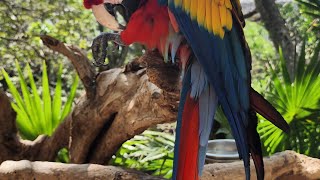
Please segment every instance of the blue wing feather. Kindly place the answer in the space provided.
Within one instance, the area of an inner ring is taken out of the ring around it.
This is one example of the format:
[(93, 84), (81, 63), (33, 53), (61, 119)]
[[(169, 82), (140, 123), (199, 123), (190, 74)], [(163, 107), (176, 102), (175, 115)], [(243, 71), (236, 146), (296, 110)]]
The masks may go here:
[[(196, 62), (195, 60), (191, 66), (191, 92), (190, 94), (192, 98), (197, 99), (198, 99), (200, 95), (204, 90), (207, 86), (207, 79), (202, 67), (201, 66), (197, 61)], [(201, 127), (200, 128), (201, 130)]]

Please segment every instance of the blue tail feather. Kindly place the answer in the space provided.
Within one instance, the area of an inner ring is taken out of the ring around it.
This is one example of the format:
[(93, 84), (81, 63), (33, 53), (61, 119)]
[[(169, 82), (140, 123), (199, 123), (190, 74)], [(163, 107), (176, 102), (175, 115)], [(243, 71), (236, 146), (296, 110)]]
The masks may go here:
[(201, 129), (199, 129), (199, 136), (200, 140), (199, 142), (198, 165), (199, 175), (203, 174), (202, 173), (203, 167), (205, 162), (206, 152), (207, 147), (209, 138), (214, 122), (214, 117), (217, 107), (218, 103), (218, 99), (215, 92), (213, 87), (210, 85), (208, 85), (199, 98), (199, 106), (200, 112), (199, 116), (200, 120), (200, 127), (204, 127)]

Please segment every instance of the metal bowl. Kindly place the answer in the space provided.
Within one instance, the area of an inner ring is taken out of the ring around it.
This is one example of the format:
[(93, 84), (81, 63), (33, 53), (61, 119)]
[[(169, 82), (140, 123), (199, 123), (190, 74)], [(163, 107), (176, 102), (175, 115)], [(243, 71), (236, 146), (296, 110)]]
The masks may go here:
[(207, 149), (206, 156), (208, 159), (219, 160), (237, 160), (239, 159), (239, 155), (237, 149), (236, 144), (234, 139), (218, 139), (214, 140), (209, 140)]

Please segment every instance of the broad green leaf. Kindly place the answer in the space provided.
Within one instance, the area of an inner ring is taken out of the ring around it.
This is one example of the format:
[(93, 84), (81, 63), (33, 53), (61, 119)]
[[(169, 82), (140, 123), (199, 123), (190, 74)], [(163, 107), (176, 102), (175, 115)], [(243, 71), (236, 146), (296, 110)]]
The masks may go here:
[(16, 66), (18, 73), (20, 84), (21, 89), (23, 97), (23, 100), (26, 108), (25, 110), (28, 117), (29, 118), (25, 119), (26, 123), (29, 123), (33, 129), (34, 129), (38, 128), (33, 124), (36, 124), (38, 120), (37, 117), (35, 109), (32, 108), (32, 96), (29, 91), (29, 89), (25, 80), (24, 77), (23, 73), (20, 66), (18, 62), (16, 60)]
[(45, 129), (43, 125), (43, 122), (45, 119), (43, 105), (43, 103), (40, 97), (40, 95), (36, 86), (35, 80), (34, 79), (33, 74), (29, 65), (30, 64), (27, 64), (26, 68), (28, 75), (28, 79), (29, 77), (30, 84), (32, 91), (32, 99), (31, 104), (32, 102), (32, 107), (36, 112), (37, 115), (36, 119), (38, 120), (37, 123), (37, 129), (38, 129), (42, 130), (40, 132), (44, 133), (45, 131)]
[(25, 103), (24, 105), (23, 100), (21, 96), (15, 86), (10, 79), (9, 75), (7, 73), (4, 69), (2, 69), (2, 73), (3, 73), (5, 79), (10, 91), (16, 102), (18, 107), (20, 108), (18, 109), (22, 109), (25, 113)]
[(43, 62), (42, 80), (42, 84), (43, 92), (42, 91), (43, 106), (45, 117), (45, 118), (43, 121), (43, 125), (45, 128), (45, 133), (49, 135), (51, 135), (53, 127), (52, 120), (52, 109), (51, 104), (52, 106), (50, 90), (49, 85), (49, 81), (47, 71), (47, 67), (45, 62)]
[(53, 126), (55, 129), (60, 122), (61, 115), (62, 99), (62, 82), (61, 78), (62, 74), (62, 65), (60, 65), (59, 70), (57, 76), (57, 81), (54, 93), (52, 109), (52, 114)]
[[(306, 53), (307, 49), (305, 47), (305, 41), (302, 47), (293, 79), (294, 79), (293, 83), (290, 81), (282, 54), (281, 49), (280, 52), (281, 69), (280, 73), (276, 72), (274, 69), (270, 68), (270, 72), (273, 82), (272, 91), (265, 93), (268, 95), (267, 98), (278, 110), (283, 116), (291, 127), (291, 131), (293, 131), (290, 135), (286, 135), (279, 129), (264, 120), (258, 126), (258, 131), (263, 141), (263, 144), (269, 154), (286, 149), (292, 149), (298, 152), (304, 153), (308, 155), (315, 155), (316, 150), (310, 151), (310, 147), (314, 147), (315, 141), (314, 143), (313, 137), (317, 138), (317, 135), (310, 136), (315, 123), (320, 124), (320, 122), (317, 117), (312, 115), (312, 112), (308, 111), (308, 109), (320, 109), (320, 95), (319, 91), (320, 83), (320, 65), (319, 58), (320, 42), (316, 45), (311, 59), (306, 60)], [(311, 120), (310, 118), (316, 118)]]
[(73, 101), (76, 95), (76, 91), (78, 86), (79, 81), (79, 77), (77, 76), (75, 76), (75, 78), (71, 87), (71, 91), (70, 92), (66, 103), (65, 104), (64, 108), (62, 112), (61, 119), (60, 121), (64, 120), (70, 112), (71, 110)]

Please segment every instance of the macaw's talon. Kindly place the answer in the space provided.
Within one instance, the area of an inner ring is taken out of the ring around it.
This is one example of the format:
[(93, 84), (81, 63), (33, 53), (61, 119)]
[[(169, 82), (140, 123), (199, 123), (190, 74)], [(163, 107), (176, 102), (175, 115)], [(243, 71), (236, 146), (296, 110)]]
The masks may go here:
[(118, 51), (119, 49), (119, 44), (115, 43), (113, 43), (112, 50), (113, 53)]
[[(94, 65), (100, 67), (100, 66), (104, 66), (104, 63), (107, 56), (108, 51), (107, 50), (108, 46), (108, 42), (110, 42), (110, 41), (116, 44), (118, 46), (114, 48), (117, 48), (119, 45), (124, 46), (125, 46), (121, 39), (119, 34), (113, 33), (102, 33), (93, 40), (93, 43), (91, 49), (92, 49), (93, 57), (95, 61)], [(114, 51), (113, 49), (112, 51)]]

